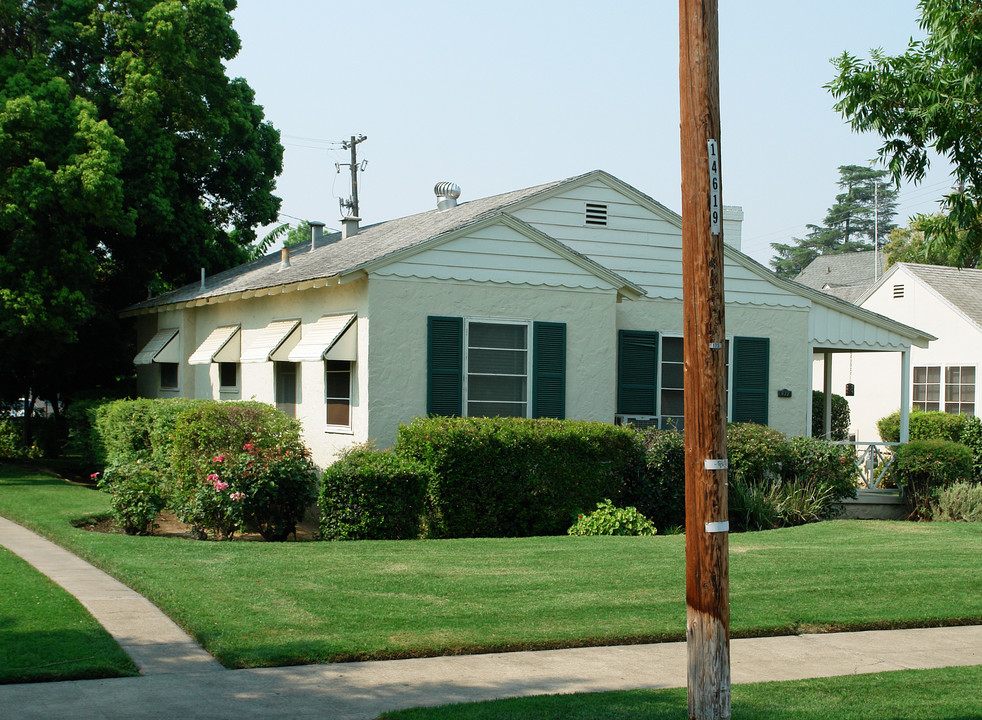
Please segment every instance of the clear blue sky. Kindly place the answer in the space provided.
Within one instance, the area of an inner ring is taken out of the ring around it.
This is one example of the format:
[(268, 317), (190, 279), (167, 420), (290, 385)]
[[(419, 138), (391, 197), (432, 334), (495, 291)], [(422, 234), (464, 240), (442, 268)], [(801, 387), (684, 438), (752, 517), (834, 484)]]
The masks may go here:
[[(339, 143), (355, 133), (368, 136), (358, 149), (368, 168), (359, 178), (360, 211), (365, 225), (435, 208), (433, 184), (447, 179), (462, 186), (461, 202), (603, 168), (676, 211), (680, 210), (678, 67), (678, 5), (668, 0), (593, 2), (541, 0), (474, 0), (469, 2), (241, 0), (233, 15), (243, 48), (227, 70), (249, 82), (285, 145), (284, 171), (277, 185), (284, 220), (317, 219), (336, 229), (340, 215), (337, 198), (350, 195), (347, 169), (337, 174), (335, 163), (349, 160)], [(838, 165), (865, 163), (875, 157), (879, 138), (855, 135), (832, 108), (833, 97), (821, 87), (834, 76), (830, 58), (846, 50), (865, 58), (874, 46), (898, 54), (919, 33), (915, 0), (825, 0), (821, 3), (756, 0), (748, 3), (720, 0), (720, 36), (723, 202), (744, 207), (743, 250), (766, 265), (773, 254), (769, 244), (804, 236), (806, 223), (820, 224), (837, 191)], [(930, 212), (951, 183), (945, 165), (938, 163), (921, 186), (901, 186), (899, 224), (913, 213)]]

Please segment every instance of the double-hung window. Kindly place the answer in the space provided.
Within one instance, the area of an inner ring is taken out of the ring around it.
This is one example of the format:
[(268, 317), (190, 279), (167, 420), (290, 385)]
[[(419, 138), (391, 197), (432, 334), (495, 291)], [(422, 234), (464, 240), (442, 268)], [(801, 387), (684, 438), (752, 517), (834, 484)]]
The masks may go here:
[(465, 397), (467, 416), (502, 417), (528, 417), (529, 405), (528, 399), (529, 355), (529, 327), (527, 323), (515, 323), (476, 321), (468, 321), (465, 328), (467, 350), (465, 358), (466, 374)]
[[(619, 335), (617, 412), (622, 415), (648, 415), (658, 417), (660, 426), (682, 429), (684, 418), (684, 353), (683, 338), (644, 331), (621, 330)], [(725, 342), (723, 347), (726, 382), (726, 415), (734, 421), (767, 424), (768, 396), (769, 338), (736, 337)]]
[(948, 365), (950, 366), (917, 366), (913, 368), (913, 383), (912, 404), (917, 409), (925, 411), (943, 411), (954, 414), (975, 415), (976, 379), (976, 366)]
[(566, 325), (562, 323), (517, 321), (430, 316), (427, 323), (427, 413), (433, 415), (503, 416), (565, 418), (565, 386)]
[(328, 426), (339, 428), (350, 428), (352, 362), (348, 361), (325, 360), (325, 386), (326, 422)]

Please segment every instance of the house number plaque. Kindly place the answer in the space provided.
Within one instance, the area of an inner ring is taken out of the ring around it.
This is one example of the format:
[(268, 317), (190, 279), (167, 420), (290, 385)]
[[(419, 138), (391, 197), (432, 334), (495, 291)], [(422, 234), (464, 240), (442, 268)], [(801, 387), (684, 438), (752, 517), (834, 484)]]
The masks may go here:
[(721, 215), (722, 209), (720, 201), (720, 185), (719, 158), (717, 144), (714, 139), (707, 139), (710, 180), (710, 224), (711, 234), (719, 236), (721, 233)]

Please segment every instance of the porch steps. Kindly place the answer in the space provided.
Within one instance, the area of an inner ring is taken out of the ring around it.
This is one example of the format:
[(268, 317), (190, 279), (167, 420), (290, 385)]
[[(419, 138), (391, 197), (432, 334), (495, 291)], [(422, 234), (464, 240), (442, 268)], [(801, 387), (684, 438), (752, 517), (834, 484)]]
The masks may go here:
[(909, 512), (907, 506), (898, 489), (880, 489), (874, 490), (860, 489), (856, 498), (843, 500), (840, 504), (843, 510), (840, 517), (846, 519), (873, 519), (896, 520), (905, 518)]

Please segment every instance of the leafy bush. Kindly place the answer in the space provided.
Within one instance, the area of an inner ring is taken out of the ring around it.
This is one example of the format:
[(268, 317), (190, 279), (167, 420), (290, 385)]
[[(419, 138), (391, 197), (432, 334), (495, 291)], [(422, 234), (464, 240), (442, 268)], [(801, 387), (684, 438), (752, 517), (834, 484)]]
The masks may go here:
[(580, 514), (575, 524), (568, 529), (568, 535), (589, 536), (607, 535), (630, 536), (654, 536), (657, 532), (655, 525), (633, 507), (619, 508), (614, 506), (610, 499), (606, 499), (597, 504), (597, 509), (586, 515)]
[(20, 426), (8, 418), (0, 418), (0, 458), (36, 458), (41, 456), (41, 450), (35, 446), (25, 447), (22, 441), (22, 434)]
[(912, 509), (912, 517), (931, 518), (931, 504), (937, 491), (959, 481), (971, 479), (972, 471), (972, 457), (970, 449), (961, 444), (944, 440), (914, 440), (898, 447), (895, 456), (895, 473), (908, 501)]
[(845, 498), (855, 498), (857, 489), (858, 471), (855, 462), (855, 452), (852, 446), (835, 444), (822, 439), (802, 437), (786, 438), (780, 475), (785, 484), (799, 479), (817, 483), (830, 489), (833, 502)]
[(265, 404), (254, 402), (206, 402), (186, 408), (177, 416), (170, 444), (173, 470), (173, 483), (170, 488), (172, 506), (179, 518), (199, 531), (219, 537), (229, 537), (241, 527), (258, 533), (266, 540), (286, 540), (316, 498), (317, 475), (308, 451), (301, 441), (301, 424)]
[[(968, 416), (936, 411), (925, 412), (915, 409), (909, 415), (909, 440), (945, 440), (955, 442), (961, 442), (961, 436)], [(885, 442), (900, 442), (900, 414), (899, 410), (877, 421), (877, 426), (881, 439)]]
[(622, 497), (643, 467), (643, 450), (638, 436), (630, 427), (617, 427), (606, 423), (564, 420), (505, 418), (432, 418), (419, 418), (399, 428), (395, 452), (428, 465), (434, 473), (428, 492), (426, 532), (429, 537), (500, 537), (562, 534), (566, 529), (567, 518), (606, 497)]
[(758, 483), (748, 483), (739, 479), (730, 482), (728, 495), (731, 530), (735, 532), (762, 530), (802, 525), (835, 517), (839, 513), (835, 488), (830, 485), (817, 480), (801, 478)]
[(379, 451), (367, 446), (360, 446), (347, 451), (322, 473), (320, 499), (321, 514), (320, 529), (323, 536), (330, 540), (385, 539), (409, 539), (418, 537), (421, 533), (426, 489), (433, 476), (428, 467), (410, 458), (397, 455), (391, 451)]
[(781, 465), (785, 458), (786, 445), (784, 434), (770, 427), (752, 423), (734, 423), (727, 426), (727, 452), (730, 480), (742, 480), (748, 483), (760, 482), (775, 479), (780, 473)]
[(973, 479), (977, 482), (982, 482), (982, 419), (973, 416), (965, 418), (965, 423), (961, 435), (960, 442), (965, 445), (971, 450), (973, 457)]
[(646, 429), (639, 432), (644, 452), (644, 468), (625, 495), (625, 502), (636, 507), (658, 527), (664, 528), (684, 526), (685, 520), (685, 454), (683, 434), (675, 430)]
[(937, 491), (931, 510), (932, 519), (938, 521), (949, 521), (982, 522), (982, 484), (966, 482), (956, 482)]
[[(166, 504), (160, 486), (159, 474), (148, 464), (133, 462), (108, 467), (98, 480), (98, 487), (110, 493), (110, 510), (113, 521), (129, 535), (150, 535), (157, 526), (156, 521)], [(99, 476), (98, 472), (93, 476)]]
[[(850, 410), (848, 402), (845, 397), (832, 393), (831, 427), (831, 441), (843, 441), (847, 439), (850, 420)], [(825, 396), (823, 391), (813, 390), (812, 411), (812, 436), (816, 438), (824, 438), (824, 418)]]

